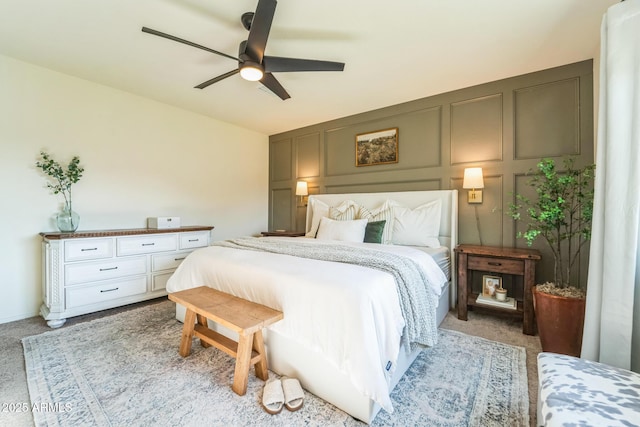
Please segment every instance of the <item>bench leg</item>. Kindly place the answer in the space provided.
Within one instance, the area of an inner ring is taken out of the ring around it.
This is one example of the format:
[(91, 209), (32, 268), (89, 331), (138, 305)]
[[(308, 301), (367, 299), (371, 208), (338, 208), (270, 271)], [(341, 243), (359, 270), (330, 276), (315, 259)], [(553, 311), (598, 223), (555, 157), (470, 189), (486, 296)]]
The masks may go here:
[[(206, 328), (208, 328), (208, 323), (206, 317), (200, 314), (197, 314), (197, 323), (202, 326)], [(201, 339), (200, 342), (202, 346), (202, 347), (207, 348), (212, 346)]]
[(234, 376), (234, 380), (232, 388), (235, 393), (242, 396), (246, 393), (248, 382), (248, 375), (251, 364), (251, 359), (253, 339), (253, 334), (242, 335), (242, 333), (239, 337)]
[(262, 332), (263, 331), (259, 330), (254, 333), (253, 342), (253, 348), (260, 356), (259, 360), (256, 362), (255, 367), (256, 376), (264, 381), (268, 380), (268, 367), (267, 358), (263, 338)]
[(182, 335), (179, 351), (179, 353), (182, 357), (186, 357), (190, 354), (191, 350), (192, 341), (195, 321), (195, 317), (196, 313), (193, 311), (188, 309), (186, 311)]

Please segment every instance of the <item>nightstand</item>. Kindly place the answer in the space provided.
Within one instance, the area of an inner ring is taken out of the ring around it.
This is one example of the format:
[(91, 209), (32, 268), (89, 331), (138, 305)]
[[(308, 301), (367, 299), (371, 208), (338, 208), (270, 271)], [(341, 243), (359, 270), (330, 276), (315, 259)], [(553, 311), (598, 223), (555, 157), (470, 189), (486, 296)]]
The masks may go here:
[[(459, 245), (454, 249), (457, 255), (458, 299), (458, 319), (467, 320), (468, 307), (476, 307), (491, 311), (517, 316), (523, 318), (523, 333), (529, 335), (535, 335), (532, 287), (535, 281), (535, 264), (540, 258), (540, 253), (536, 250), (505, 247), (498, 247), (467, 245)], [(513, 286), (522, 286), (522, 299), (517, 301), (517, 309), (511, 309), (478, 303), (476, 300), (479, 294), (472, 290), (472, 278), (473, 272), (484, 272), (488, 275), (494, 274), (499, 275), (513, 275), (519, 280), (513, 280)]]
[(300, 237), (305, 236), (305, 232), (288, 231), (284, 230), (275, 230), (277, 231), (261, 232), (262, 236), (270, 236), (289, 237)]

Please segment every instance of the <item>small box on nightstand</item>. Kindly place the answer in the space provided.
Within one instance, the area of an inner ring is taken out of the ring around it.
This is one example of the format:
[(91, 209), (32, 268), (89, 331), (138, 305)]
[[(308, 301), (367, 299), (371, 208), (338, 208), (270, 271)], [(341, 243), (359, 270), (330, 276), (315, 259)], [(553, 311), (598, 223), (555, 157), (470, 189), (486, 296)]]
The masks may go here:
[(180, 217), (150, 217), (147, 221), (147, 227), (154, 229), (167, 229), (180, 228)]

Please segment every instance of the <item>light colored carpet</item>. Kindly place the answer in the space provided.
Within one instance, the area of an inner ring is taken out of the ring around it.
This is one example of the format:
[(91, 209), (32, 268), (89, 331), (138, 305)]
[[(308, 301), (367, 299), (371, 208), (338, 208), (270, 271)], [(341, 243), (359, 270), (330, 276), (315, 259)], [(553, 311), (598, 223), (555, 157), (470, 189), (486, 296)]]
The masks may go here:
[[(36, 425), (234, 425), (363, 425), (343, 412), (307, 392), (303, 410), (293, 413), (285, 410), (277, 416), (268, 415), (260, 406), (262, 381), (251, 375), (247, 395), (240, 397), (231, 392), (234, 360), (213, 348), (205, 349), (195, 344), (189, 358), (182, 358), (177, 353), (182, 327), (174, 318), (174, 305), (167, 301), (23, 339), (28, 383), (31, 402), (48, 405), (49, 411), (32, 411)], [(525, 349), (451, 331), (441, 330), (440, 342), (435, 348), (424, 350), (392, 394), (395, 410), (392, 415), (381, 411), (373, 425), (486, 426), (529, 426), (529, 403)]]

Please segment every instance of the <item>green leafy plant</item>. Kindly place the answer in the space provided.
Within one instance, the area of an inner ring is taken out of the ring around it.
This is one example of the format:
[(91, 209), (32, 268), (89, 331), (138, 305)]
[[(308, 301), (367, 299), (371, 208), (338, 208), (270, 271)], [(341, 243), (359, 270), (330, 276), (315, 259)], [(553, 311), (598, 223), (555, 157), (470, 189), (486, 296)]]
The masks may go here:
[(593, 185), (595, 168), (593, 164), (578, 168), (574, 166), (575, 160), (572, 156), (563, 160), (564, 170), (558, 172), (554, 159), (542, 159), (537, 165), (537, 171), (530, 171), (532, 178), (526, 183), (536, 190), (537, 199), (530, 199), (519, 194), (516, 195), (516, 203), (510, 204), (508, 213), (514, 220), (526, 222), (526, 231), (518, 233), (517, 238), (524, 238), (530, 247), (537, 238), (542, 238), (548, 245), (554, 257), (554, 288), (564, 289), (581, 287), (570, 283), (575, 270), (579, 265), (580, 252), (591, 237), (591, 222), (593, 214)]
[(72, 197), (72, 185), (78, 182), (82, 176), (84, 169), (80, 164), (79, 156), (73, 157), (65, 169), (57, 161), (53, 160), (47, 152), (40, 151), (41, 159), (36, 162), (36, 166), (41, 169), (43, 173), (49, 177), (47, 184), (47, 188), (51, 189), (54, 194), (62, 194), (66, 203), (71, 209)]

